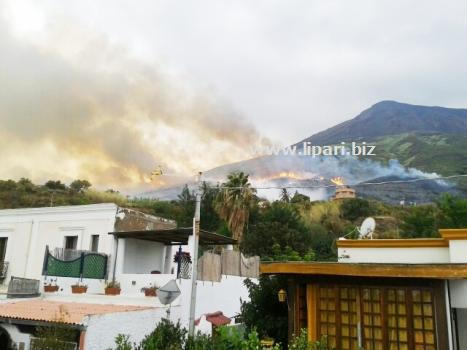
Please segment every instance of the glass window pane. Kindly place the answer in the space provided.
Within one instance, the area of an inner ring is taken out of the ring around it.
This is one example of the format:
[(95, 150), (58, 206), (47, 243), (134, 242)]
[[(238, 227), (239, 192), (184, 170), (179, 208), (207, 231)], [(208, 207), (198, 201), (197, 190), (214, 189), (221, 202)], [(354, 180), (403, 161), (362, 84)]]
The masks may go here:
[(422, 292), (423, 296), (423, 302), (431, 302), (432, 300), (431, 296), (431, 292), (427, 290), (425, 290)]
[(433, 313), (432, 306), (431, 304), (424, 304), (423, 307), (423, 315), (426, 316), (432, 316)]

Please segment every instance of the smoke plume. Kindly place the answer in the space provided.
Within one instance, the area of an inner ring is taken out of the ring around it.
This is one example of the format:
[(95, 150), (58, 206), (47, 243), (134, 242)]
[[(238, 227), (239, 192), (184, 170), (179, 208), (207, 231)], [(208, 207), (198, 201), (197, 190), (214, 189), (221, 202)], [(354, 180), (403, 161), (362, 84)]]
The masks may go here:
[[(261, 141), (258, 133), (250, 123), (216, 96), (205, 91), (198, 91), (154, 63), (140, 62), (123, 49), (108, 42), (107, 38), (73, 28), (71, 24), (60, 23), (40, 40), (33, 41), (15, 36), (0, 17), (0, 136), (2, 140), (0, 178), (28, 177), (38, 182), (53, 178), (68, 181), (82, 177), (101, 187), (137, 188), (149, 180), (150, 173), (157, 166), (161, 166), (165, 174), (179, 174), (185, 176), (207, 168), (248, 157), (248, 147)], [(172, 181), (170, 176), (160, 177), (160, 182)]]

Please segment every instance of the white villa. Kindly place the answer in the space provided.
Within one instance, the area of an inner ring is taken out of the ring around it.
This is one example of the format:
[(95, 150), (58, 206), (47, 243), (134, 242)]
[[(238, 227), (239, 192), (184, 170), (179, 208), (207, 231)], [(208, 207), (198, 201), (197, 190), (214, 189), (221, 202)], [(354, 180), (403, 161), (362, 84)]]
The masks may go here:
[[(120, 333), (131, 335), (131, 341), (138, 342), (153, 329), (160, 318), (169, 316), (172, 321), (180, 320), (183, 325), (188, 326), (191, 280), (179, 277), (191, 269), (188, 262), (179, 266), (174, 260), (175, 254), (180, 251), (193, 255), (193, 242), (191, 228), (177, 228), (174, 221), (156, 217), (110, 203), (89, 205), (39, 208), (0, 210), (0, 349), (14, 342), (19, 349), (29, 350), (35, 326), (59, 322), (75, 328), (77, 332), (76, 346), (81, 350), (106, 349), (115, 345), (114, 338)], [(230, 318), (240, 312), (240, 298), (247, 301), (248, 295), (241, 276), (222, 276), (221, 282), (198, 282), (196, 317), (220, 311)], [(145, 296), (141, 289), (151, 286), (161, 287), (174, 279), (182, 294), (169, 305), (162, 305), (157, 298)], [(199, 240), (200, 246), (221, 246), (230, 250), (235, 241), (223, 236), (201, 230)], [(121, 287), (121, 295), (109, 296), (104, 294), (105, 281), (117, 280)], [(78, 283), (88, 285), (85, 294), (71, 294), (71, 286)], [(58, 285), (58, 292), (44, 293), (44, 283)]]

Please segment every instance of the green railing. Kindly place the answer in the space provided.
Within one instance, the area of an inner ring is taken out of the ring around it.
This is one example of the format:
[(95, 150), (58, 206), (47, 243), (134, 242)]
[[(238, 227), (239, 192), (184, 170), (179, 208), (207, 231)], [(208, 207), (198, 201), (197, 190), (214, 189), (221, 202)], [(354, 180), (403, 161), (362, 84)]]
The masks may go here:
[(78, 258), (68, 261), (56, 258), (50, 252), (47, 245), (45, 253), (42, 275), (46, 276), (67, 277), (98, 279), (106, 279), (107, 275), (107, 268), (108, 256), (105, 254), (90, 252), (82, 252)]

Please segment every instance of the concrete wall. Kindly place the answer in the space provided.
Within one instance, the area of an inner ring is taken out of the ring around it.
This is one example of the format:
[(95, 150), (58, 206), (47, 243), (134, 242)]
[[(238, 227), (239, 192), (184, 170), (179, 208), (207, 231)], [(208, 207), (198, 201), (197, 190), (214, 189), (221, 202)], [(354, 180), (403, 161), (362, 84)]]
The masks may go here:
[(339, 262), (346, 263), (448, 263), (450, 260), (449, 249), (446, 247), (431, 247), (397, 248), (339, 248), (338, 251)]
[(115, 313), (100, 315), (90, 316), (87, 321), (87, 328), (84, 342), (85, 346), (85, 350), (99, 350), (115, 348), (115, 337), (119, 334), (126, 334), (131, 336), (130, 341), (138, 343), (155, 328), (157, 323), (166, 315), (166, 310), (161, 308), (154, 308), (148, 310), (127, 312)]

